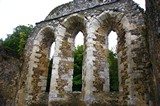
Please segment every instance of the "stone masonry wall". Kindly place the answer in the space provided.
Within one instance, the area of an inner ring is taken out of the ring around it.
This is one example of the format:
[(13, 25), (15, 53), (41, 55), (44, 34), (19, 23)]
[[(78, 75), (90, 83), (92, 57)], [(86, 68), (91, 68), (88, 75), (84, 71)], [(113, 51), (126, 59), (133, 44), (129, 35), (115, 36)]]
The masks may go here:
[[(25, 75), (21, 77), (23, 79), (18, 94), (18, 105), (47, 105), (52, 106), (67, 105), (72, 106), (79, 104), (80, 106), (91, 105), (95, 106), (100, 105), (104, 106), (109, 105), (153, 105), (153, 100), (150, 95), (152, 94), (149, 86), (150, 78), (152, 78), (149, 68), (150, 63), (148, 57), (147, 44), (145, 41), (144, 32), (143, 30), (145, 27), (143, 10), (135, 3), (131, 0), (82, 0), (74, 0), (74, 1), (60, 6), (51, 11), (44, 21), (39, 22), (37, 24), (28, 40), (25, 51), (25, 60), (23, 68)], [(81, 93), (76, 93), (72, 92), (72, 87), (74, 56), (73, 52), (74, 50), (74, 40), (76, 35), (80, 30), (84, 36), (84, 54), (82, 76), (82, 89)], [(117, 52), (118, 54), (119, 92), (110, 92), (109, 77), (109, 67), (107, 59), (108, 55), (108, 36), (111, 31), (115, 31), (118, 36)], [(51, 45), (55, 41), (55, 51), (53, 56), (52, 75), (49, 94), (45, 92), (48, 67), (48, 58)]]
[[(29, 41), (26, 46), (25, 51), (26, 51), (25, 54), (24, 59), (25, 61), (23, 65), (23, 70), (22, 68), (23, 75), (21, 76), (21, 80), (20, 89), (18, 93), (19, 96), (17, 97), (18, 101), (18, 105), (22, 105), (24, 104), (29, 105), (33, 104), (35, 105), (39, 104), (43, 105), (47, 105), (48, 95), (48, 93), (44, 91), (46, 91), (47, 79), (48, 73), (49, 57), (51, 44), (54, 42), (54, 35), (52, 26), (48, 26), (41, 26), (44, 28), (38, 27), (34, 28), (32, 35), (28, 40)], [(28, 71), (28, 72), (26, 71), (27, 69)], [(39, 102), (34, 102), (37, 101)], [(38, 31), (38, 35), (37, 33)], [(44, 36), (45, 34), (45, 38)]]
[(155, 100), (154, 105), (157, 106), (160, 104), (160, 73), (160, 45), (159, 47), (160, 43), (160, 0), (146, 0), (146, 24), (147, 26), (145, 31), (146, 37), (146, 39), (148, 43), (148, 49), (150, 53), (150, 59), (151, 63), (152, 63), (150, 67), (152, 71), (154, 83), (151, 84), (152, 86), (151, 92), (155, 93), (155, 95), (152, 95), (153, 100)]
[(14, 52), (8, 49), (4, 48), (0, 46), (0, 105), (3, 106), (15, 106), (16, 102), (15, 104), (18, 88), (20, 75), (20, 69), (22, 61), (20, 61), (19, 56)]

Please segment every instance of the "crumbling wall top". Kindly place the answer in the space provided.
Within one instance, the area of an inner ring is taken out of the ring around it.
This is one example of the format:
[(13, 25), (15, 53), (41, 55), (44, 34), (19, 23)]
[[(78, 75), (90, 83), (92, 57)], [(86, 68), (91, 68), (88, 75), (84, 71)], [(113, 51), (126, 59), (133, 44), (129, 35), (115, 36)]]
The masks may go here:
[(81, 11), (83, 11), (90, 8), (90, 9), (95, 7), (97, 6), (109, 4), (114, 3), (120, 0), (72, 0), (74, 1), (64, 4), (63, 4), (59, 6), (52, 10), (46, 18), (45, 20), (47, 20), (60, 17), (63, 16), (75, 13)]

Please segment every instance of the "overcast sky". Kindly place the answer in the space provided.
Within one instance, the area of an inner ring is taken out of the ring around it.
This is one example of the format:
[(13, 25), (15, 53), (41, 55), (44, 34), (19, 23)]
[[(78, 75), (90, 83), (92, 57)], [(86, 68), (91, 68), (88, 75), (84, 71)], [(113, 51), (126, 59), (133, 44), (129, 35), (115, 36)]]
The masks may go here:
[[(57, 6), (67, 2), (71, 1), (73, 0), (0, 0), (0, 38), (1, 38), (5, 39), (7, 34), (11, 34), (13, 32), (13, 28), (14, 28), (19, 25), (29, 25), (27, 24), (35, 25), (35, 23), (40, 21), (44, 20), (47, 15), (48, 15), (51, 10)], [(145, 7), (145, 0), (133, 0), (136, 2), (143, 8)]]

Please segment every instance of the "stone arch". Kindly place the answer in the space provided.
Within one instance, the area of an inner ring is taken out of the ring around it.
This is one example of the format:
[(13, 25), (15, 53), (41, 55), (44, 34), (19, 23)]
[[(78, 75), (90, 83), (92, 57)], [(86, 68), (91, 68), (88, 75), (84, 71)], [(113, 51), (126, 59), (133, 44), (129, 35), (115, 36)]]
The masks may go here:
[[(109, 67), (107, 62), (106, 64), (107, 56), (107, 51), (108, 47), (107, 43), (108, 35), (111, 31), (112, 30), (116, 32), (118, 36), (118, 45), (117, 52), (118, 50), (119, 81), (119, 91), (120, 91), (118, 95), (125, 94), (129, 94), (129, 97), (128, 97), (124, 95), (123, 96), (122, 104), (128, 104), (135, 105), (137, 101), (138, 102), (141, 103), (144, 101), (139, 102), (141, 98), (139, 98), (137, 94), (133, 93), (136, 88), (134, 85), (135, 81), (135, 80), (139, 80), (142, 78), (138, 77), (136, 78), (135, 79), (134, 74), (142, 75), (143, 77), (142, 69), (140, 73), (140, 71), (136, 71), (135, 66), (138, 66), (140, 63), (134, 60), (138, 60), (143, 61), (143, 56), (142, 58), (138, 57), (135, 57), (135, 54), (138, 55), (138, 51), (134, 51), (140, 49), (143, 44), (143, 40), (144, 40), (141, 34), (141, 30), (140, 30), (144, 25), (144, 23), (140, 25), (138, 24), (140, 23), (135, 22), (126, 14), (122, 12), (117, 12), (111, 10), (105, 11), (98, 16), (92, 19), (91, 23), (89, 24), (87, 29), (88, 35), (92, 36), (93, 44), (94, 46), (92, 52), (94, 57), (92, 61), (93, 61), (92, 67), (94, 67), (89, 75), (93, 76), (93, 84), (91, 84), (91, 88), (94, 88), (94, 91), (89, 94), (84, 96), (96, 97), (96, 93), (101, 92), (109, 92)], [(142, 15), (142, 14), (136, 18), (141, 19)], [(138, 44), (134, 43), (132, 42), (138, 42)], [(138, 39), (142, 39), (139, 42)], [(120, 101), (120, 95), (118, 98), (119, 98)], [(141, 84), (138, 85), (141, 86)], [(144, 68), (145, 70), (145, 65)]]
[[(145, 105), (152, 104), (152, 93), (149, 86), (150, 82), (150, 64), (146, 47), (145, 37), (141, 34), (145, 34), (145, 30), (143, 11), (133, 0), (75, 0), (73, 1), (54, 8), (45, 19), (44, 21), (38, 22), (27, 42), (22, 72), (26, 73), (21, 76), (20, 89), (17, 99), (20, 106), (23, 105), (70, 105), (68, 106), (77, 105), (102, 105), (106, 106), (115, 105)], [(115, 31), (118, 36), (118, 46), (119, 78), (119, 93), (109, 92), (109, 66), (107, 62), (108, 36), (111, 30)], [(74, 39), (79, 30), (83, 33), (84, 37), (83, 75), (83, 83), (81, 95), (72, 93), (73, 65), (74, 60), (73, 56), (74, 44)], [(49, 101), (48, 98), (47, 93), (45, 93), (46, 77), (46, 68), (48, 63), (49, 49), (53, 41), (55, 41), (55, 49), (52, 68), (52, 75), (49, 96)]]
[(50, 48), (52, 44), (55, 40), (54, 28), (51, 26), (45, 26), (40, 29), (36, 35), (34, 32), (32, 36), (35, 36), (32, 42), (34, 44), (30, 44), (32, 45), (32, 50), (29, 57), (28, 62), (28, 67), (27, 71), (28, 71), (26, 84), (27, 94), (27, 103), (37, 103), (44, 104), (43, 101), (41, 101), (44, 96), (45, 100), (47, 96), (47, 93), (45, 93), (47, 81), (48, 71), (49, 60)]
[(71, 15), (64, 19), (64, 21), (60, 24), (63, 26), (68, 30), (72, 32), (73, 34), (74, 32), (72, 31), (78, 30), (83, 31), (86, 25), (86, 21), (87, 21), (85, 17), (82, 15), (78, 14), (74, 14), (72, 15)]
[[(86, 58), (86, 51), (85, 53), (86, 48), (86, 44), (87, 38), (85, 37), (87, 37), (86, 33), (87, 35), (86, 30), (86, 26), (87, 20), (83, 15), (79, 14), (76, 13), (76, 14), (71, 15), (64, 19), (64, 20), (61, 25), (62, 25), (66, 28), (67, 32), (67, 33), (71, 35), (71, 39), (73, 39), (73, 44), (71, 45), (74, 51), (74, 49), (75, 39), (77, 34), (81, 31), (84, 37), (84, 43), (83, 50), (84, 48), (83, 58)], [(84, 79), (85, 75), (83, 74), (85, 70), (83, 69), (83, 65), (82, 68), (82, 89), (83, 89), (85, 84), (85, 80)], [(83, 64), (85, 64), (84, 62), (83, 60)], [(82, 91), (83, 93), (83, 90)]]
[(72, 92), (72, 81), (73, 77), (74, 59), (73, 53), (74, 49), (74, 40), (79, 31), (80, 31), (83, 33), (84, 37), (84, 42), (86, 38), (86, 31), (85, 27), (86, 25), (86, 21), (85, 17), (79, 14), (74, 14), (67, 17), (61, 22), (56, 29), (56, 33), (55, 31), (57, 37), (55, 43), (56, 49), (55, 47), (55, 52), (53, 62), (53, 69), (54, 73), (52, 73), (52, 76), (55, 76), (51, 78), (51, 84), (49, 96), (49, 104), (54, 102), (58, 100), (66, 100), (69, 98), (69, 94), (73, 93)]
[[(129, 22), (128, 19), (124, 13), (120, 12), (108, 11), (104, 11), (104, 12), (100, 14), (97, 18), (100, 24), (100, 26), (97, 30), (98, 33), (102, 35), (104, 35), (105, 39), (103, 39), (103, 42), (106, 48), (107, 51), (108, 49), (108, 36), (109, 34), (112, 30), (116, 32), (117, 34), (117, 51), (118, 61), (118, 65), (119, 67), (121, 63), (122, 64), (121, 67), (128, 67), (127, 64), (122, 63), (125, 62), (126, 62), (128, 57), (127, 54), (126, 54), (130, 45), (126, 44), (128, 40), (126, 40), (126, 36), (124, 35), (131, 29), (128, 29), (132, 27)], [(127, 69), (123, 69), (119, 68), (118, 70), (119, 76), (119, 91), (122, 92), (124, 87), (121, 87), (125, 85), (125, 80), (127, 80), (128, 79), (124, 79), (127, 74)], [(106, 86), (103, 90), (108, 92), (110, 91), (109, 88), (109, 72), (106, 73), (108, 73), (106, 78), (105, 81), (107, 83), (103, 85)], [(108, 54), (105, 55), (107, 61)], [(131, 26), (126, 26), (126, 24), (130, 25)], [(107, 62), (106, 64), (108, 65), (109, 63)], [(107, 69), (108, 70), (109, 70), (108, 66)], [(104, 89), (108, 88), (107, 89), (107, 90)]]

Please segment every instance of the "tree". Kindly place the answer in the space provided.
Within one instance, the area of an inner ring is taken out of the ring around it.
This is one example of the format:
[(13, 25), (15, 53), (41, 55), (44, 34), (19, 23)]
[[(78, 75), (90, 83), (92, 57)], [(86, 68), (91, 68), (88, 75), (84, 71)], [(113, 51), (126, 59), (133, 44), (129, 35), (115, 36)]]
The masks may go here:
[[(82, 70), (83, 54), (83, 45), (79, 46), (75, 49), (74, 54), (74, 67), (73, 82), (73, 88), (72, 86), (73, 91), (81, 91), (82, 85)], [(109, 50), (108, 61), (109, 65), (109, 69), (110, 83), (110, 89), (111, 93), (113, 91), (118, 91), (119, 84), (118, 79), (118, 61), (116, 53), (112, 52), (114, 51)]]
[(33, 28), (33, 26), (31, 25), (26, 26), (24, 25), (20, 25), (16, 27), (16, 29), (15, 27), (13, 32), (12, 34), (8, 34), (6, 39), (3, 41), (1, 38), (0, 43), (0, 45), (4, 47), (8, 48), (16, 52), (21, 55), (23, 54), (23, 52), (25, 45), (27, 41), (27, 39), (31, 32)]
[(109, 50), (108, 63), (109, 61), (109, 70), (110, 84), (110, 91), (118, 91), (119, 87), (118, 89), (119, 86), (118, 75), (118, 61), (116, 53), (112, 53), (114, 52)]
[(83, 45), (79, 46), (77, 46), (74, 52), (74, 67), (73, 82), (73, 89), (72, 87), (73, 91), (81, 91), (82, 85), (82, 69), (83, 55)]

